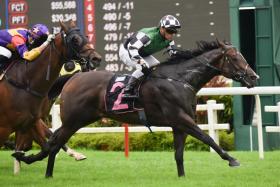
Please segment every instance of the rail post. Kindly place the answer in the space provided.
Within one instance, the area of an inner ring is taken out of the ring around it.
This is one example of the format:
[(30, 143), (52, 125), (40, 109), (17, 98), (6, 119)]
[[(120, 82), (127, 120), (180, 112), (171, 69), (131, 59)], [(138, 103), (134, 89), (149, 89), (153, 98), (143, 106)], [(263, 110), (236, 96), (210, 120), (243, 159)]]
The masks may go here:
[(123, 124), (124, 130), (125, 131), (124, 136), (124, 142), (125, 156), (127, 159), (129, 156), (129, 137), (128, 124)]

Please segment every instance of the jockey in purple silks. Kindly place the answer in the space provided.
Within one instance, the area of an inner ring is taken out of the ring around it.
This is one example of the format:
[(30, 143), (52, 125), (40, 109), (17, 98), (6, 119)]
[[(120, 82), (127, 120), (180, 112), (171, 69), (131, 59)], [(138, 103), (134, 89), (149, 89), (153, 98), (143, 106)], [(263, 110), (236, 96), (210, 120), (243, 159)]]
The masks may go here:
[[(28, 61), (31, 61), (37, 58), (41, 53), (44, 50), (54, 37), (54, 35), (50, 34), (48, 29), (45, 25), (41, 24), (36, 24), (29, 30), (24, 28), (8, 29), (0, 30), (0, 66), (4, 65), (3, 64), (8, 62), (12, 55), (11, 51), (16, 52), (20, 55), (20, 57)], [(29, 51), (27, 47), (27, 43), (31, 44), (37, 39), (43, 36), (45, 36), (44, 35), (48, 37), (46, 41), (40, 46), (33, 49)]]

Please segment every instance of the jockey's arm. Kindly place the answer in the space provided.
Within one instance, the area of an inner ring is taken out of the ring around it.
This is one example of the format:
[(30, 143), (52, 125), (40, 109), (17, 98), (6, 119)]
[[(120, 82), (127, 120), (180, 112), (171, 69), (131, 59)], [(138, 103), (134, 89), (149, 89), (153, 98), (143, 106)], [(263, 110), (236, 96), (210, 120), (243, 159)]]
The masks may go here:
[(131, 60), (137, 63), (141, 60), (143, 60), (143, 59), (139, 54), (139, 49), (150, 44), (150, 39), (146, 34), (142, 32), (138, 32), (133, 39), (129, 42), (127, 47), (128, 49), (128, 51), (131, 57)]
[(174, 55), (175, 53), (176, 55), (176, 49), (174, 40), (172, 40), (169, 44), (168, 48), (167, 46), (167, 51), (170, 56)]
[(14, 36), (12, 40), (12, 44), (16, 49), (22, 58), (28, 61), (31, 61), (37, 58), (41, 53), (47, 46), (49, 42), (45, 42), (40, 46), (29, 51), (26, 45), (26, 43), (25, 39), (19, 36)]

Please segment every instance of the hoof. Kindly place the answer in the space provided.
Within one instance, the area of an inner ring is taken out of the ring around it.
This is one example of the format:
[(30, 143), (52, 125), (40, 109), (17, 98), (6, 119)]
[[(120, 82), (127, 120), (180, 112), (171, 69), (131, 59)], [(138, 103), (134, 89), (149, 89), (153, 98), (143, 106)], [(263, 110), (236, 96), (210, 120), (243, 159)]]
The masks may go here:
[(81, 161), (86, 159), (87, 157), (85, 155), (81, 154), (77, 154), (76, 156), (75, 154), (75, 160), (77, 161)]
[(54, 177), (53, 176), (49, 174), (47, 174), (46, 173), (45, 178), (49, 179)]
[(240, 163), (236, 160), (235, 159), (230, 161), (229, 162), (229, 166), (232, 167), (236, 167), (240, 166)]
[(22, 160), (23, 156), (24, 158), (25, 153), (23, 152), (15, 152), (10, 156), (12, 156), (18, 160)]

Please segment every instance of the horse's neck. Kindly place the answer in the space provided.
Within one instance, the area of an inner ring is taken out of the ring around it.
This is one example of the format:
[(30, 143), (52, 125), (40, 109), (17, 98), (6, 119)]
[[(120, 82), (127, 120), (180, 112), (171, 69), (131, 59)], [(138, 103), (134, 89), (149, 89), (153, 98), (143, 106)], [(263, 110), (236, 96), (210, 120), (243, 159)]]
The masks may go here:
[[(57, 50), (52, 46), (48, 46), (37, 59), (31, 62), (15, 62), (14, 66), (9, 70), (8, 74), (9, 78), (21, 84), (27, 85), (32, 89), (38, 91), (36, 92), (44, 93), (46, 94), (52, 84), (56, 78), (57, 78), (62, 67), (60, 52), (54, 50)], [(50, 68), (49, 75), (50, 80), (46, 80), (47, 78), (48, 67), (50, 64)]]
[[(200, 76), (199, 74), (193, 76), (191, 80), (194, 87), (198, 90), (200, 89), (214, 77), (221, 74), (220, 73), (215, 67), (214, 64), (218, 63), (220, 60), (221, 52), (223, 50), (219, 49), (214, 49), (214, 50), (207, 52), (203, 54), (198, 57), (199, 61), (201, 67), (199, 67), (200, 72)], [(207, 63), (211, 66), (208, 66), (205, 64), (203, 63)]]
[[(215, 49), (204, 53), (203, 54), (188, 60), (188, 62), (183, 62), (172, 65), (164, 66), (163, 65), (161, 71), (158, 72), (163, 76), (163, 75), (170, 78), (178, 80), (178, 81), (187, 83), (192, 86), (195, 90), (199, 90), (208, 82), (215, 76), (220, 74), (215, 69), (210, 67), (206, 65), (206, 63), (213, 64), (219, 61), (218, 57), (221, 55), (221, 49)], [(165, 68), (166, 70), (163, 69)]]

